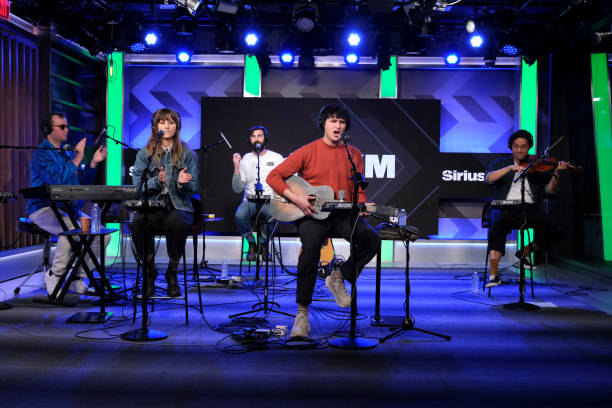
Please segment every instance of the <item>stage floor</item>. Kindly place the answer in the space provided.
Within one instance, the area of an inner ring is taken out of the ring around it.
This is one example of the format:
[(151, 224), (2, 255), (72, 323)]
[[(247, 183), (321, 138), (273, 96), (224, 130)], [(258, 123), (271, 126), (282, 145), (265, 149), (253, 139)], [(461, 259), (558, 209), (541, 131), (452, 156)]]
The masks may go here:
[[(544, 277), (537, 279), (534, 300), (527, 291), (526, 300), (542, 306), (538, 311), (510, 311), (500, 305), (518, 300), (517, 284), (511, 281), (492, 290), (492, 296), (470, 292), (472, 269), (411, 269), (410, 311), (416, 327), (452, 336), (450, 342), (429, 334), (411, 330), (380, 344), (378, 340), (390, 333), (388, 328), (370, 326), (370, 318), (374, 316), (375, 270), (367, 268), (359, 279), (357, 335), (377, 342), (374, 349), (351, 351), (329, 347), (328, 340), (348, 335), (348, 313), (334, 303), (322, 280), (318, 281), (310, 317), (315, 348), (291, 347), (281, 336), (240, 343), (230, 335), (245, 328), (287, 326), (290, 331), (293, 319), (276, 313), (260, 314), (234, 322), (227, 316), (248, 310), (265, 295), (263, 289), (253, 284), (253, 275), (234, 287), (203, 282), (203, 315), (193, 307), (189, 311), (190, 324), (185, 326), (185, 310), (180, 300), (159, 302), (149, 317), (148, 327), (165, 332), (169, 338), (157, 342), (139, 343), (122, 340), (119, 335), (141, 326), (140, 308), (133, 324), (132, 303), (124, 299), (106, 308), (114, 314), (108, 322), (97, 324), (70, 324), (65, 322), (74, 312), (99, 311), (95, 297), (70, 295), (79, 305), (66, 308), (32, 302), (44, 293), (38, 289), (10, 301), (14, 308), (0, 312), (0, 403), (5, 407), (29, 406), (199, 406), (212, 403), (222, 406), (371, 406), (481, 406), (488, 403), (494, 406), (609, 406), (612, 377), (612, 320), (608, 287), (558, 278), (573, 274), (552, 267), (547, 276), (558, 285), (546, 284)], [(404, 269), (383, 269), (381, 314), (401, 316), (404, 312)], [(295, 313), (295, 276), (279, 272), (271, 281), (269, 295), (283, 312)], [(114, 268), (110, 274), (113, 283), (122, 287), (124, 274)], [(197, 289), (189, 288), (189, 303), (197, 306)], [(135, 272), (132, 268), (125, 273), (127, 286), (133, 285)], [(160, 264), (159, 294), (166, 289)], [(238, 275), (238, 269), (231, 266), (230, 275)]]

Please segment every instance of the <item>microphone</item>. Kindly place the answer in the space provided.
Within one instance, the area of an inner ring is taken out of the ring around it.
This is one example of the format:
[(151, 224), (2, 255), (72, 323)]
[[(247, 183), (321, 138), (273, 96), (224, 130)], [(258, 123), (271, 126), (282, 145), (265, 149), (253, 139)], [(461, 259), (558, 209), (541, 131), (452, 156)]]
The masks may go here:
[(105, 125), (97, 136), (94, 142), (94, 146), (98, 146), (103, 144), (102, 142), (103, 138), (106, 134), (106, 130), (108, 126), (107, 124), (106, 127)]
[(161, 129), (157, 131), (156, 134), (158, 141), (165, 133), (166, 132), (162, 129)]
[(351, 137), (347, 134), (345, 133), (343, 136), (343, 140), (346, 144), (347, 143), (351, 142)]
[(260, 152), (262, 148), (262, 145), (259, 143), (258, 142), (255, 146), (257, 152)]
[(232, 149), (232, 147), (228, 140), (227, 139), (222, 132), (218, 129), (217, 129), (219, 132), (221, 136), (229, 148)]
[(78, 153), (78, 152), (75, 148), (68, 144), (65, 144), (60, 147), (61, 152), (62, 151), (68, 151)]

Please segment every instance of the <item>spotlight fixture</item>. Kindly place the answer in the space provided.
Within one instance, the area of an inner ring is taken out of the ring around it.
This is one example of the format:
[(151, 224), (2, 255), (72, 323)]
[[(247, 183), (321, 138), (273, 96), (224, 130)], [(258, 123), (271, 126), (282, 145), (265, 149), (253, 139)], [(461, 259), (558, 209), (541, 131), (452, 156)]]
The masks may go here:
[(199, 10), (204, 2), (204, 0), (173, 0), (177, 5), (182, 7), (186, 9), (191, 15), (196, 16)]
[(506, 55), (510, 56), (514, 56), (518, 55), (519, 50), (518, 49), (515, 45), (509, 44), (507, 44), (502, 47), (502, 52)]
[(289, 51), (282, 51), (279, 57), (282, 66), (286, 67), (290, 67), (293, 66), (295, 57), (293, 53)]
[(454, 53), (450, 53), (445, 56), (445, 61), (447, 65), (454, 65), (458, 64), (459, 60), (459, 58), (458, 54)]
[(347, 37), (347, 43), (352, 47), (356, 47), (360, 44), (361, 40), (361, 36), (357, 33), (355, 32), (351, 32)]
[(244, 41), (247, 46), (252, 48), (256, 46), (259, 40), (259, 36), (255, 33), (253, 32), (249, 32), (244, 36)]
[(130, 49), (133, 53), (137, 53), (142, 52), (146, 49), (146, 45), (143, 43), (141, 42), (137, 42), (130, 45)]
[(242, 0), (219, 0), (216, 5), (215, 9), (217, 12), (234, 15), (237, 14), (239, 8), (242, 2)]
[(475, 32), (476, 26), (475, 21), (471, 19), (468, 19), (465, 26), (466, 31), (471, 34)]
[(480, 48), (484, 41), (483, 37), (479, 34), (476, 33), (471, 35), (469, 41), (470, 41), (470, 45), (474, 48)]
[(144, 39), (145, 43), (149, 46), (154, 46), (157, 44), (158, 40), (158, 35), (156, 32), (150, 31), (145, 34)]
[(349, 52), (351, 53), (347, 53), (344, 58), (345, 62), (348, 66), (354, 66), (358, 64), (359, 60), (359, 56), (358, 54), (354, 52)]
[(189, 63), (191, 60), (192, 54), (190, 51), (186, 50), (179, 50), (176, 54), (176, 58), (179, 63)]
[(298, 31), (303, 32), (310, 32), (314, 29), (317, 22), (319, 18), (319, 11), (317, 3), (305, 2), (296, 2), (293, 7), (292, 20), (294, 24)]

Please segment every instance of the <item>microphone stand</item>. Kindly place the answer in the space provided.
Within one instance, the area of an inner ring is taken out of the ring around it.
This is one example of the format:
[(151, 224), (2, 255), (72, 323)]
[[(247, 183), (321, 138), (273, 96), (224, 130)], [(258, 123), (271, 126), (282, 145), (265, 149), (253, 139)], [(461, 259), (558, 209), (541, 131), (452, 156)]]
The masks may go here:
[[(263, 186), (261, 182), (260, 175), (260, 157), (261, 151), (263, 148), (262, 146), (257, 152), (257, 181), (255, 185), (256, 203), (256, 240), (257, 238), (256, 246), (257, 250), (256, 261), (256, 270), (255, 281), (254, 285), (257, 286), (261, 284), (260, 277), (260, 273), (261, 263), (259, 253), (260, 253), (261, 237), (261, 224), (259, 220), (260, 212), (262, 208), (261, 198), (263, 193)], [(266, 258), (267, 260), (267, 253)], [(267, 293), (267, 286), (266, 291)]]
[[(220, 270), (210, 267), (206, 259), (206, 222), (202, 222), (203, 233), (202, 244), (203, 248), (202, 257), (198, 268), (209, 272), (210, 277), (199, 277), (199, 282), (210, 282), (212, 276), (212, 281), (214, 281), (214, 272), (220, 272)], [(223, 136), (223, 134), (219, 131), (222, 137), (218, 141), (203, 146), (199, 149), (203, 152), (202, 166), (199, 168), (206, 168), (208, 150), (223, 143), (229, 144)], [(206, 189), (204, 186), (202, 195), (200, 194), (202, 205), (202, 207), (206, 213), (207, 210), (206, 205)], [(199, 275), (199, 271), (193, 271), (193, 276)]]
[(121, 334), (121, 338), (128, 341), (133, 341), (144, 342), (161, 340), (167, 338), (167, 334), (161, 331), (148, 329), (148, 304), (147, 288), (149, 276), (145, 266), (149, 255), (148, 251), (149, 233), (148, 223), (149, 203), (148, 178), (152, 173), (149, 169), (154, 155), (161, 141), (161, 136), (158, 136), (151, 155), (147, 158), (147, 165), (142, 174), (138, 191), (140, 192), (144, 185), (144, 190), (142, 208), (144, 220), (144, 229), (143, 246), (141, 249), (141, 256), (143, 276), (142, 291), (142, 324), (140, 329), (131, 330), (125, 333)]
[[(348, 337), (333, 339), (328, 342), (332, 347), (352, 350), (373, 348), (377, 345), (376, 341), (356, 336), (357, 297), (357, 290), (356, 286), (357, 278), (357, 266), (356, 261), (354, 258), (353, 265), (351, 288), (350, 330)], [(359, 188), (365, 189), (368, 184), (361, 173), (357, 169), (349, 148), (350, 137), (344, 135), (344, 145), (347, 153), (348, 159), (351, 163), (353, 176), (352, 205), (350, 218), (355, 220), (355, 225), (359, 220), (359, 215), (360, 209), (358, 203), (358, 196)], [(350, 256), (356, 258), (356, 252), (358, 233), (358, 228), (355, 226), (350, 242)]]
[[(556, 146), (563, 138), (563, 137), (556, 142), (552, 146), (548, 146), (543, 152), (533, 158), (528, 164), (515, 178), (513, 182), (521, 181), (521, 200), (522, 222), (519, 231), (518, 240), (519, 238), (519, 254), (521, 254), (521, 259), (519, 262), (519, 302), (504, 304), (503, 308), (511, 310), (516, 310), (531, 311), (540, 309), (540, 306), (525, 302), (524, 298), (525, 284), (525, 263), (522, 258), (524, 255), (524, 245), (525, 231), (527, 228), (527, 205), (525, 201), (525, 183), (528, 171), (534, 165), (537, 160), (542, 159), (548, 154), (550, 150)], [(533, 271), (530, 272), (533, 276)]]

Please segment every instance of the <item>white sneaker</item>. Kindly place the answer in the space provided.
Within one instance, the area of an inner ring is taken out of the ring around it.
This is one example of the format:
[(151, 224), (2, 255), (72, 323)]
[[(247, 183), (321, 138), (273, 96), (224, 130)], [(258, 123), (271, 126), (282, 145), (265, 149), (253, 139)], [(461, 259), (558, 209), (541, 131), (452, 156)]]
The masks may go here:
[(82, 295), (87, 293), (88, 289), (88, 287), (82, 279), (76, 279), (70, 284), (69, 289), (77, 293)]
[(335, 277), (338, 274), (333, 273), (325, 279), (326, 286), (332, 294), (338, 306), (344, 308), (348, 308), (351, 304), (351, 297), (348, 293), (345, 286), (343, 277), (339, 279)]
[(52, 270), (49, 270), (44, 276), (44, 286), (46, 290), (49, 295), (53, 295), (52, 294), (60, 279), (60, 276), (54, 274)]
[(290, 334), (290, 338), (302, 337), (303, 338), (308, 337), (310, 330), (310, 325), (308, 317), (308, 313), (303, 311), (299, 311), (296, 315), (292, 329)]

